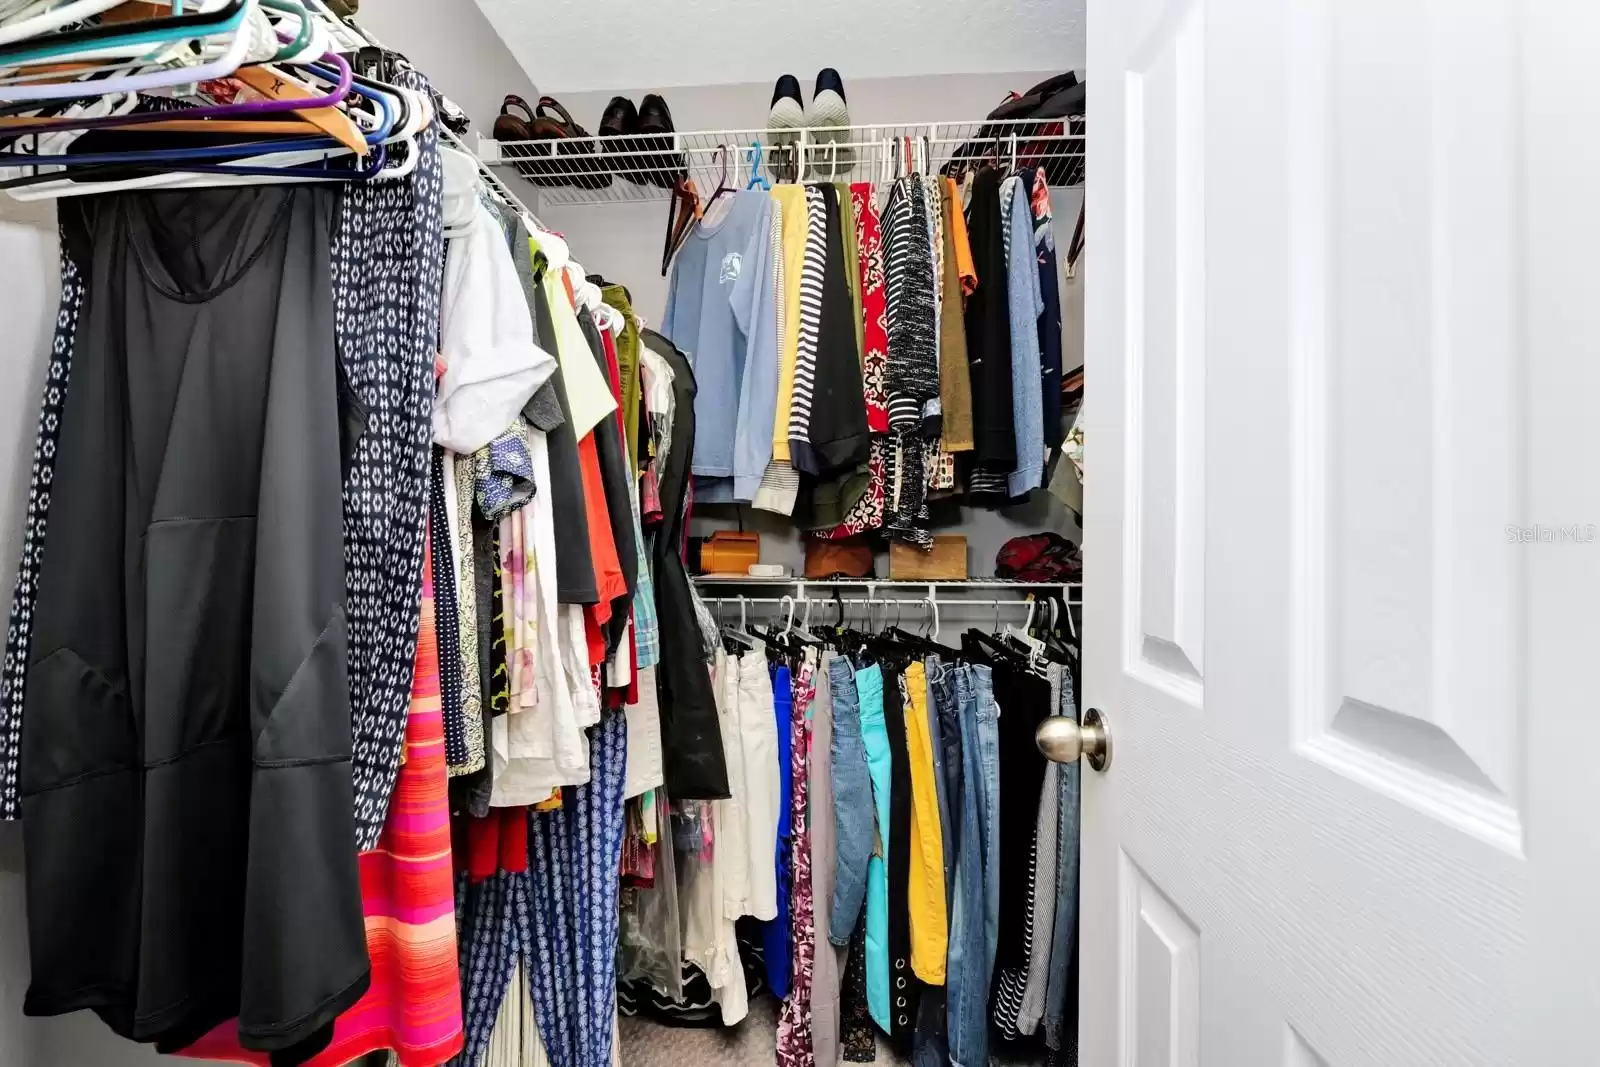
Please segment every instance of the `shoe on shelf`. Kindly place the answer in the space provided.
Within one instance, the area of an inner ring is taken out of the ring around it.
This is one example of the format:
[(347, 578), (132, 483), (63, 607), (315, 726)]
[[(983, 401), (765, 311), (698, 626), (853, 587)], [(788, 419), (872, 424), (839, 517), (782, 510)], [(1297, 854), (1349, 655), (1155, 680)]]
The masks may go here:
[(599, 136), (626, 138), (621, 140), (600, 142), (600, 151), (623, 178), (636, 183), (642, 180), (638, 173), (639, 164), (637, 158), (629, 154), (638, 150), (639, 114), (631, 98), (619, 95), (612, 98), (604, 110), (598, 129)]
[(784, 74), (777, 80), (770, 105), (767, 125), (768, 135), (768, 167), (774, 178), (780, 182), (792, 182), (796, 180), (795, 144), (798, 140), (798, 131), (808, 124), (801, 84), (793, 74)]
[(853, 134), (835, 127), (849, 127), (850, 119), (842, 78), (834, 68), (825, 68), (816, 75), (813, 97), (806, 121), (812, 131), (810, 139), (811, 145), (806, 171), (807, 177), (825, 180), (841, 180), (847, 177), (854, 164), (853, 149), (848, 146)]
[(659, 94), (647, 94), (639, 105), (638, 150), (649, 154), (640, 157), (638, 163), (640, 172), (638, 180), (669, 189), (685, 174), (684, 156), (678, 149), (670, 108)]

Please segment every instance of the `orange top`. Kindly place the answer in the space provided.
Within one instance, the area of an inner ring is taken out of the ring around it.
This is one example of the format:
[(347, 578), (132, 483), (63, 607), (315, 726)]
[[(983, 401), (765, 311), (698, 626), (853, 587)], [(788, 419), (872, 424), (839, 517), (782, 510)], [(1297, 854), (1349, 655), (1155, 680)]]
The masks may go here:
[(964, 296), (969, 296), (977, 289), (978, 281), (972, 256), (969, 237), (963, 212), (958, 208), (961, 202), (959, 189), (954, 179), (945, 177), (945, 182), (950, 195), (946, 201), (949, 206), (946, 222), (952, 236), (958, 275)]

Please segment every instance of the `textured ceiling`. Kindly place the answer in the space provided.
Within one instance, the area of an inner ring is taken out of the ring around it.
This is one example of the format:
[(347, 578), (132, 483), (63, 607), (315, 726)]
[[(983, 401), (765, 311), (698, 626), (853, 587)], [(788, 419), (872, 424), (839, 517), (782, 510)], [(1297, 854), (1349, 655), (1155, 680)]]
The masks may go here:
[(815, 73), (824, 66), (837, 67), (846, 80), (864, 78), (1068, 69), (1084, 58), (1084, 0), (967, 0), (940, 6), (921, 0), (676, 0), (476, 0), (485, 15), (542, 92), (634, 90), (683, 86), (774, 81), (782, 72), (798, 75), (809, 97)]

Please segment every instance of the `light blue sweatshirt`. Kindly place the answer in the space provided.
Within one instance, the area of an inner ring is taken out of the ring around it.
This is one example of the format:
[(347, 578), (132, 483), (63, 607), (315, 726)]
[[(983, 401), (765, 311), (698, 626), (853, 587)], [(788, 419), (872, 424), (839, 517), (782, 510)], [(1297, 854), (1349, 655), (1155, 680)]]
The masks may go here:
[(695, 407), (696, 431), (692, 464), (697, 498), (704, 502), (751, 501), (771, 457), (777, 390), (778, 356), (771, 229), (773, 201), (764, 191), (738, 191), (721, 218), (697, 226), (678, 254), (671, 276), (662, 333), (685, 353), (694, 370), (698, 390)]
[(1008, 250), (1008, 294), (1013, 384), (1013, 412), (1018, 467), (1007, 476), (1007, 492), (1013, 499), (1041, 486), (1044, 461), (1041, 362), (1038, 321), (1044, 309), (1035, 248), (1030, 179), (1007, 179), (1003, 186), (1011, 192), (1003, 201), (1009, 213)]

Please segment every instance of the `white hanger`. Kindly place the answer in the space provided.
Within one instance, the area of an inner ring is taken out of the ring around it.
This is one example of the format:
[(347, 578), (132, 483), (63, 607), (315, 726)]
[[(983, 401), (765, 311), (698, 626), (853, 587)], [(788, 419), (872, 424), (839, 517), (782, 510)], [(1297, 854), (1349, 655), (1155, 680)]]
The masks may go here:
[[(253, 15), (258, 11), (256, 0), (244, 0), (247, 6), (244, 19), (237, 30), (226, 37), (208, 35), (204, 40), (203, 55), (199, 63), (164, 64), (152, 69), (148, 58), (106, 68), (112, 71), (123, 70), (138, 71), (96, 82), (94, 88), (104, 92), (143, 90), (171, 87), (226, 76), (236, 70), (251, 55), (251, 47), (260, 35), (255, 31)], [(0, 101), (19, 101), (70, 99), (84, 95), (83, 83), (79, 79), (47, 81), (39, 84), (20, 84), (40, 75), (17, 76), (13, 74), (0, 79)], [(75, 57), (54, 56), (43, 62), (60, 63)], [(206, 61), (217, 47), (223, 47), (221, 55), (210, 62)], [(104, 49), (90, 55), (119, 51), (119, 49)], [(44, 77), (56, 77), (45, 72)], [(275, 43), (275, 34), (269, 36)]]
[(1022, 644), (1030, 650), (1030, 661), (1042, 655), (1045, 646), (1043, 642), (1034, 637), (1028, 632), (1031, 628), (1037, 603), (1030, 599), (1028, 603), (1028, 614), (1025, 624), (1020, 630), (1012, 625), (1008, 624), (1005, 631), (1004, 636), (1015, 640)]
[(758, 647), (762, 642), (747, 630), (747, 602), (744, 594), (738, 597), (740, 605), (740, 623), (737, 629), (723, 627), (721, 632), (726, 636), (745, 644), (752, 649)]
[[(232, 30), (200, 30), (194, 36), (142, 43), (116, 42), (86, 45), (82, 50), (20, 60), (4, 67), (7, 82), (54, 81), (61, 76), (49, 68), (65, 63), (82, 63), (105, 60), (100, 66), (74, 73), (77, 80), (88, 74), (125, 70), (131, 73), (152, 68), (195, 65), (233, 54), (242, 44), (243, 52), (237, 66), (246, 61), (266, 61), (277, 51), (277, 41), (270, 24), (255, 3), (249, 2), (237, 27)], [(216, 0), (210, 0), (196, 8), (202, 12), (222, 5)], [(31, 67), (47, 68), (33, 73), (21, 73)], [(121, 88), (114, 83), (104, 87), (108, 92)], [(79, 93), (61, 93), (69, 98)]]
[[(0, 26), (0, 44), (8, 44), (53, 31), (74, 23), (102, 13), (120, 5), (125, 0), (74, 0), (50, 9), (48, 4), (34, 3)], [(33, 13), (43, 8), (43, 13)]]

